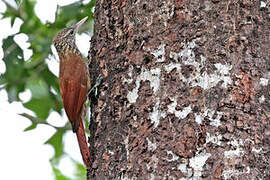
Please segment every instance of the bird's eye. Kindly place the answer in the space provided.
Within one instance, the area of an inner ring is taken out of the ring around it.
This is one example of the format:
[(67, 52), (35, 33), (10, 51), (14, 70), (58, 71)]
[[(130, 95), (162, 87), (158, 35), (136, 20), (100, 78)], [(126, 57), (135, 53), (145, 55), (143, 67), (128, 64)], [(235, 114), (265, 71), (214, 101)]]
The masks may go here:
[(73, 35), (74, 31), (75, 30), (71, 30), (70, 33), (71, 34)]

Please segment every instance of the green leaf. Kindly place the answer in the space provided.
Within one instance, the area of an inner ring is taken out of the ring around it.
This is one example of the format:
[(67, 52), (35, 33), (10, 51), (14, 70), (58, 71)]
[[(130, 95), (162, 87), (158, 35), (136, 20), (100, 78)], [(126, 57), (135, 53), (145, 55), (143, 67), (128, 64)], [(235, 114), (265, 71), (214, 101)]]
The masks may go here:
[[(55, 81), (51, 80), (48, 80), (52, 82), (49, 83), (43, 80), (36, 77), (27, 83), (27, 88), (31, 90), (32, 96), (31, 100), (23, 104), (25, 107), (33, 111), (37, 116), (39, 118), (45, 121), (52, 109), (53, 110), (57, 111), (60, 115), (61, 112), (62, 106), (60, 95), (56, 95), (51, 92), (50, 91), (50, 84), (52, 84), (58, 87)], [(55, 78), (49, 75), (41, 72), (39, 76), (48, 76), (48, 78)]]
[(37, 123), (32, 123), (30, 126), (24, 129), (24, 132), (29, 131), (36, 128), (37, 127)]
[(9, 37), (3, 40), (3, 45), (2, 47), (4, 52), (4, 56), (3, 60), (6, 66), (6, 72), (2, 75), (1, 79), (1, 83), (6, 84), (6, 89), (8, 93), (8, 101), (11, 102), (17, 100), (18, 100), (18, 95), (19, 93), (24, 91), (25, 89), (24, 81), (29, 75), (26, 70), (24, 66), (23, 52), (21, 48), (17, 45), (13, 38), (15, 37), (13, 36), (9, 36)]
[(81, 164), (76, 161), (75, 162), (72, 158), (72, 160), (74, 164), (76, 169), (75, 174), (75, 179), (78, 180), (85, 179), (87, 171), (86, 170), (85, 166)]
[(54, 175), (56, 180), (69, 180), (71, 179), (62, 174), (60, 170), (59, 170), (53, 162), (51, 162), (51, 163), (53, 170)]
[(45, 120), (48, 116), (50, 111), (53, 106), (53, 104), (49, 97), (50, 96), (45, 96), (37, 98), (33, 98), (28, 102), (23, 104), (25, 107), (31, 110), (36, 114), (38, 118)]
[(23, 1), (21, 0), (15, 0), (15, 1), (18, 7), (21, 3)]
[[(17, 16), (18, 18), (19, 12), (18, 10), (17, 12), (17, 9), (13, 7), (8, 3), (4, 2), (7, 8), (5, 12), (4, 11), (2, 19), (9, 17), (12, 17), (10, 18), (15, 19)], [(12, 22), (11, 25), (13, 26)]]
[(50, 86), (51, 86), (60, 93), (59, 86), (58, 78), (47, 68), (49, 67), (47, 67), (43, 69), (40, 74), (43, 78), (46, 83)]
[(16, 18), (17, 17), (13, 16), (11, 18), (11, 26), (13, 26)]
[(27, 88), (29, 88), (32, 94), (32, 97), (35, 98), (47, 97), (48, 95), (48, 86), (43, 80), (37, 79), (33, 79), (32, 81), (28, 81), (27, 86)]
[(64, 130), (59, 130), (46, 142), (45, 143), (45, 144), (49, 144), (52, 145), (55, 151), (54, 157), (53, 158), (58, 161), (59, 161), (61, 156), (64, 154), (63, 147), (63, 136), (66, 131)]
[(34, 7), (36, 2), (32, 0), (23, 0), (21, 5), (22, 7), (22, 9), (26, 14), (29, 20), (33, 19), (33, 17), (36, 17), (34, 10)]
[[(60, 13), (58, 17), (59, 18), (65, 20), (75, 19), (73, 18), (78, 14), (78, 10), (80, 6), (80, 4), (81, 3), (77, 2), (66, 6), (64, 6), (61, 8), (60, 9)], [(63, 12), (70, 12), (68, 13), (61, 13)]]
[(40, 123), (40, 120), (39, 119), (35, 117), (30, 115), (31, 114), (23, 113), (22, 113), (20, 114), (19, 115), (24, 117), (30, 120), (32, 124), (28, 127), (25, 129), (24, 130), (24, 131), (28, 131), (33, 129), (36, 128), (36, 127), (39, 121)]

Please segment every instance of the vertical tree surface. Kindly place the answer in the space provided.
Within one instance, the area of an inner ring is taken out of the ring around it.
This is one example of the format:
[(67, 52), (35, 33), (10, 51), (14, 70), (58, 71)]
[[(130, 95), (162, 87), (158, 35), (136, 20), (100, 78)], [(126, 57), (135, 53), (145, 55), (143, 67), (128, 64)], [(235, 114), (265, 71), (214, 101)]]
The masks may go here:
[(97, 0), (95, 14), (95, 29), (89, 53), (91, 61), (90, 67), (92, 83), (100, 73), (104, 78), (96, 98), (92, 96), (91, 135), (90, 140), (92, 153), (94, 157), (93, 168), (91, 172), (92, 179), (182, 179), (194, 178), (217, 179), (244, 179), (254, 177), (265, 179), (270, 178), (270, 114), (269, 93), (270, 63), (269, 57), (270, 41), (269, 4), (263, 1), (240, 0), (236, 1), (202, 0), (116, 0), (112, 1), (104, 0)]

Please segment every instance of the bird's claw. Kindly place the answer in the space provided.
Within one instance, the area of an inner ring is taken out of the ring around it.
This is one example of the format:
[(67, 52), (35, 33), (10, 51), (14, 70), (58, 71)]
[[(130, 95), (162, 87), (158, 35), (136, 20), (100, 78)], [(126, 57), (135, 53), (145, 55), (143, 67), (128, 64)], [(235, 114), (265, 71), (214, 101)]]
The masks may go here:
[(97, 96), (98, 92), (98, 87), (101, 83), (104, 78), (100, 75), (99, 75), (94, 86), (88, 91), (88, 95), (92, 93), (94, 91), (95, 92), (95, 96)]

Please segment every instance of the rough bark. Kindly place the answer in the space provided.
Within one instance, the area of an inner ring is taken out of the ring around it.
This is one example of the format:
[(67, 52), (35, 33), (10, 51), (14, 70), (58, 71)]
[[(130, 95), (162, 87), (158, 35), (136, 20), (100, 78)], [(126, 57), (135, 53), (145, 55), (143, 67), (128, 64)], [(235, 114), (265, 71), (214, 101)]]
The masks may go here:
[(203, 0), (116, 0), (112, 1), (104, 0), (97, 0), (95, 12), (95, 29), (89, 53), (91, 60), (90, 68), (92, 83), (100, 73), (105, 78), (99, 89), (98, 97), (92, 97), (92, 121), (90, 126), (91, 134), (90, 142), (94, 159), (93, 168), (91, 172), (92, 179), (178, 179), (182, 178), (215, 179), (244, 179), (251, 178), (270, 179), (270, 109), (269, 98), (270, 58), (269, 54), (270, 40), (269, 2), (241, 0), (237, 1)]

